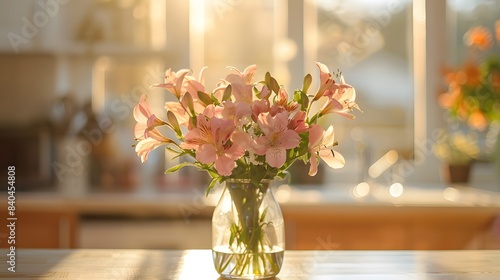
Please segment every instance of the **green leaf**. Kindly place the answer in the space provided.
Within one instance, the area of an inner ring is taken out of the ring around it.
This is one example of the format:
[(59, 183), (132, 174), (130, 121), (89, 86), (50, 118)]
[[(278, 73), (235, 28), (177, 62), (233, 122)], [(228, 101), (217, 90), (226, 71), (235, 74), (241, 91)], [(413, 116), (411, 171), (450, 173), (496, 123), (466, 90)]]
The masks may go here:
[(206, 190), (206, 196), (208, 196), (209, 192), (214, 188), (217, 182), (220, 178), (221, 177), (214, 177), (210, 182)]
[(183, 98), (184, 102), (188, 108), (191, 113), (192, 116), (196, 115), (195, 114), (194, 105), (193, 100), (191, 94), (187, 93), (189, 94), (185, 94)]
[(213, 103), (216, 107), (217, 106), (220, 104), (218, 99), (217, 99), (213, 93), (212, 94), (211, 92), (210, 97), (212, 101), (212, 105)]
[(229, 241), (229, 245), (232, 245), (236, 236), (237, 232), (236, 225), (234, 224), (232, 224), (230, 228), (230, 232), (231, 232)]
[(300, 134), (301, 140), (299, 143), (299, 148), (298, 146), (297, 151), (299, 155), (303, 155), (307, 153), (308, 149), (309, 137), (309, 132), (305, 133)]
[(190, 150), (185, 150), (181, 152), (178, 152), (178, 155), (173, 156), (172, 159), (172, 160), (175, 159), (182, 157), (180, 156), (188, 155), (193, 156), (191, 157), (195, 158), (196, 154)]
[(167, 117), (170, 124), (172, 128), (176, 133), (178, 136), (182, 136), (182, 132), (181, 132), (179, 124), (177, 119), (174, 113), (170, 111), (167, 111)]
[(260, 223), (263, 223), (267, 214), (268, 210), (268, 208), (265, 208), (261, 215), (260, 219)]
[(199, 167), (196, 164), (188, 162), (184, 162), (184, 163), (179, 164), (170, 168), (165, 171), (165, 175), (167, 173), (172, 173), (177, 171), (182, 168), (186, 166), (190, 166)]
[(207, 167), (206, 170), (209, 175), (213, 178), (215, 178), (220, 179), (221, 177), (217, 172), (212, 169), (211, 169)]
[(275, 78), (271, 77), (270, 80), (270, 89), (276, 93), (277, 94), (278, 94), (280, 87), (278, 83)]
[(304, 111), (306, 111), (309, 105), (309, 99), (305, 92), (303, 90), (301, 93), (301, 100), (300, 105), (301, 103), (301, 109)]
[(308, 90), (312, 82), (312, 76), (309, 74), (307, 74), (304, 78), (302, 92), (307, 93)]
[(261, 96), (261, 92), (255, 87), (252, 88), (253, 95), (258, 97), (260, 100)]
[(264, 165), (259, 165), (257, 166), (253, 166), (255, 167), (250, 170), (250, 181), (253, 185), (258, 186), (261, 182), (266, 176), (268, 172)]
[(298, 90), (294, 91), (294, 93), (293, 100), (299, 103), (300, 104), (301, 104), (300, 100), (302, 96), (301, 93), (301, 91), (299, 90)]
[(308, 164), (310, 159), (309, 157), (304, 156), (303, 158), (302, 156), (302, 160), (304, 164)]
[(167, 146), (166, 148), (165, 146), (165, 149), (176, 154), (187, 153), (184, 151), (180, 151)]
[(316, 114), (310, 119), (309, 124), (316, 124), (318, 119), (320, 116), (320, 112), (319, 112)]
[(225, 101), (230, 99), (232, 92), (232, 87), (230, 84), (225, 88), (224, 93), (222, 99), (222, 101)]
[(268, 85), (270, 85), (271, 76), (269, 72), (266, 72), (265, 77), (265, 83)]
[(213, 104), (213, 100), (209, 97), (211, 96), (201, 91), (198, 91), (197, 93), (198, 97), (202, 103), (207, 106), (211, 104)]

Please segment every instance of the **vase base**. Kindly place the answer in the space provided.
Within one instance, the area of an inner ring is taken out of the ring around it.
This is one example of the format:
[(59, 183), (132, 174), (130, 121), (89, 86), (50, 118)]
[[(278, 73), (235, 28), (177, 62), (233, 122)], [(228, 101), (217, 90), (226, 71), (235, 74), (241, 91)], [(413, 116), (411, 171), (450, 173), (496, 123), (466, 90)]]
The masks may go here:
[(228, 279), (268, 279), (277, 275), (281, 268), (283, 262), (284, 250), (280, 248), (269, 252), (251, 253), (235, 253), (225, 250), (221, 250), (215, 247), (212, 251), (215, 268), (220, 275)]

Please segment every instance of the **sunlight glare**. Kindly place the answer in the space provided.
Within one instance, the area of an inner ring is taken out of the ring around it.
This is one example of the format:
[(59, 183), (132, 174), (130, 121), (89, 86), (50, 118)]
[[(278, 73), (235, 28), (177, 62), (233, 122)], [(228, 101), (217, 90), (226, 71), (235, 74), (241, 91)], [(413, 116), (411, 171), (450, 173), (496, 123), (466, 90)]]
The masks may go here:
[(395, 183), (391, 185), (389, 189), (389, 193), (391, 196), (396, 198), (401, 196), (403, 193), (404, 189), (402, 184), (400, 183)]

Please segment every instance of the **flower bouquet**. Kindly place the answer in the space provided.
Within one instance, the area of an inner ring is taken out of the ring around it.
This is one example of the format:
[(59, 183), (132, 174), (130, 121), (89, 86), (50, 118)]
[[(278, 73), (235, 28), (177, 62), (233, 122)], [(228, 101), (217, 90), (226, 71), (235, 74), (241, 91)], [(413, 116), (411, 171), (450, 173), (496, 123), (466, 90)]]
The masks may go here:
[[(219, 274), (230, 277), (261, 278), (276, 275), (280, 270), (283, 257), (284, 239), (283, 221), (280, 210), (269, 189), (270, 181), (277, 177), (283, 178), (286, 171), (295, 161), (300, 160), (310, 164), (309, 175), (315, 176), (320, 159), (333, 168), (341, 168), (345, 163), (343, 156), (332, 148), (338, 144), (335, 140), (333, 124), (325, 130), (317, 123), (321, 118), (334, 113), (353, 119), (352, 110), (359, 108), (355, 101), (355, 88), (345, 83), (340, 71), (332, 75), (324, 64), (316, 63), (319, 68), (320, 85), (313, 95), (308, 92), (313, 79), (309, 73), (304, 78), (302, 88), (296, 90), (290, 95), (268, 71), (263, 80), (253, 82), (257, 67), (253, 65), (240, 72), (237, 68), (229, 67), (230, 73), (210, 92), (204, 87), (203, 68), (197, 80), (187, 69), (176, 71), (166, 70), (165, 83), (153, 86), (165, 89), (176, 97), (176, 101), (165, 103), (166, 119), (159, 119), (151, 110), (145, 94), (141, 97), (138, 105), (134, 108), (136, 144), (135, 149), (142, 162), (146, 161), (150, 152), (160, 146), (166, 144), (166, 148), (177, 156), (191, 156), (193, 161), (180, 163), (165, 172), (174, 172), (185, 166), (193, 166), (208, 173), (211, 177), (206, 193), (218, 183), (226, 183), (226, 188), (213, 216), (213, 240), (214, 264)], [(168, 137), (159, 132), (159, 126), (167, 126), (175, 137)]]

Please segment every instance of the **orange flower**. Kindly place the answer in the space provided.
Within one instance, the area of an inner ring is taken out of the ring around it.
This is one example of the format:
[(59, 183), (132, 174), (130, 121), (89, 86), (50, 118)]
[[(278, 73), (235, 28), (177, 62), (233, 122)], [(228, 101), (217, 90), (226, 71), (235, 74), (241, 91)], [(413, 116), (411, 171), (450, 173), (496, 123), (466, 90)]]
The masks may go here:
[(465, 75), (466, 81), (464, 82), (468, 84), (474, 86), (479, 84), (480, 82), (480, 70), (477, 64), (473, 62), (466, 62), (464, 66), (463, 71)]
[(455, 85), (453, 86), (450, 85), (449, 91), (444, 93), (441, 93), (438, 97), (438, 101), (439, 105), (446, 109), (452, 108), (457, 100), (461, 97), (461, 91), (460, 87)]
[(484, 130), (487, 126), (488, 122), (487, 122), (486, 118), (483, 113), (478, 110), (473, 112), (472, 112), (468, 118), (468, 125), (478, 130)]
[(454, 84), (459, 85), (469, 84), (470, 85), (475, 85), (479, 84), (480, 80), (480, 70), (477, 64), (472, 61), (467, 61), (464, 65), (462, 69), (455, 72), (449, 69), (444, 70), (444, 78), (447, 84), (452, 85)]
[(476, 26), (478, 27), (473, 27), (468, 30), (464, 36), (464, 40), (467, 46), (475, 47), (481, 50), (485, 50), (489, 49), (492, 45), (492, 40), (490, 32), (485, 27), (481, 26)]

